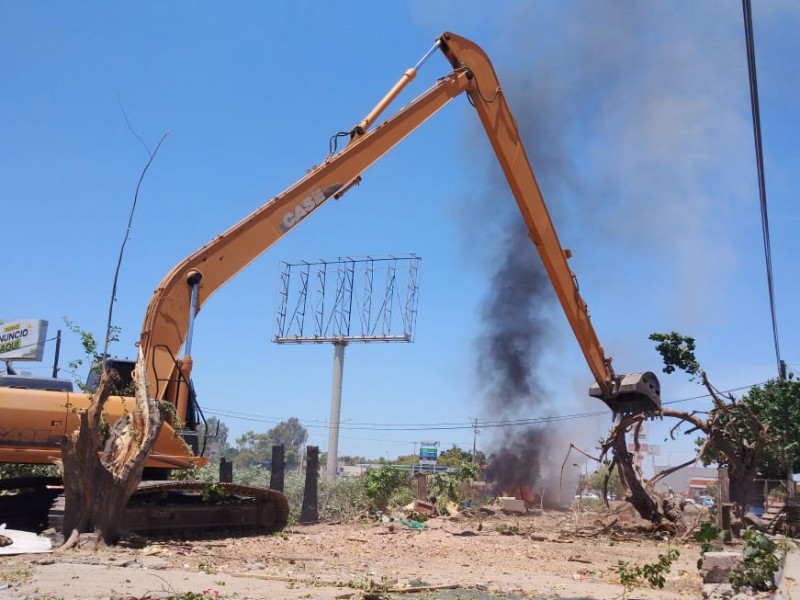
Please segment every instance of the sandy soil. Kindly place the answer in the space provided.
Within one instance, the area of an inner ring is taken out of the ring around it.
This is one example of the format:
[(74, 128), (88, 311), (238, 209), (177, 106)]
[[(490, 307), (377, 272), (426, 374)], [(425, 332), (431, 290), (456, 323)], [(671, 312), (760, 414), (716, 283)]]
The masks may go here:
[[(85, 539), (80, 548), (58, 553), (0, 556), (0, 598), (94, 599), (105, 598), (181, 598), (193, 600), (204, 596), (226, 598), (357, 598), (376, 588), (395, 590), (383, 598), (574, 598), (609, 599), (623, 597), (617, 567), (620, 560), (635, 564), (654, 563), (669, 547), (665, 540), (636, 532), (636, 520), (626, 514), (537, 511), (534, 515), (475, 514), (431, 519), (419, 530), (397, 521), (360, 524), (324, 524), (291, 527), (279, 535), (187, 541), (149, 540), (142, 548), (97, 548)], [(628, 597), (646, 599), (700, 598), (701, 582), (696, 566), (700, 547), (695, 543), (672, 540), (668, 544), (681, 550), (680, 558), (668, 573), (664, 589), (652, 589), (645, 585), (635, 588)], [(429, 588), (423, 595), (409, 593), (408, 588)]]

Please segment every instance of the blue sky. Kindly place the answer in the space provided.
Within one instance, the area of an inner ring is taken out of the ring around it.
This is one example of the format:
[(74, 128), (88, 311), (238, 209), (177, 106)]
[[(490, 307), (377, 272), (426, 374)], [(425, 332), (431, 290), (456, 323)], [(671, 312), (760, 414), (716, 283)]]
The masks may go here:
[[(760, 383), (776, 375), (760, 220), (741, 8), (738, 3), (500, 2), (411, 2), (177, 3), (3, 3), (0, 175), (5, 286), (0, 318), (43, 318), (64, 331), (61, 365), (81, 356), (79, 340), (64, 328), (63, 316), (99, 335), (104, 330), (114, 269), (136, 182), (148, 155), (125, 121), (151, 149), (165, 131), (170, 132), (144, 182), (123, 263), (114, 319), (123, 334), (113, 353), (132, 356), (152, 290), (173, 265), (300, 178), (327, 155), (329, 136), (356, 124), (444, 30), (454, 31), (479, 43), (491, 58), (520, 126), (531, 161), (591, 313), (595, 327), (618, 372), (661, 370), (649, 333), (676, 330), (698, 339), (698, 358), (720, 390)], [(234, 436), (296, 416), (310, 428), (310, 441), (325, 450), (334, 352), (332, 346), (280, 346), (271, 342), (280, 262), (415, 253), (422, 259), (416, 340), (412, 344), (350, 345), (345, 357), (340, 453), (377, 457), (411, 453), (421, 439), (472, 446), (471, 418), (493, 418), (478, 377), (484, 321), (481, 310), (499, 259), (499, 242), (514, 217), (514, 202), (498, 183), (497, 169), (472, 107), (460, 97), (367, 172), (361, 186), (316, 212), (212, 298), (198, 316), (194, 340), (195, 382), (206, 416), (221, 415)], [(753, 8), (777, 313), (782, 356), (792, 370), (800, 371), (796, 274), (800, 121), (797, 102), (800, 6), (787, 1), (756, 4)], [(540, 397), (522, 403), (519, 417), (583, 414), (606, 409), (585, 394), (592, 377), (553, 299), (543, 307), (551, 323), (535, 348)], [(562, 459), (569, 440), (589, 449), (612, 423), (606, 413), (562, 422), (552, 452)], [(400, 98), (398, 108), (449, 71), (437, 53)], [(649, 441), (661, 444), (661, 464), (686, 459), (689, 441), (663, 443), (667, 424), (652, 424)], [(703, 389), (678, 375), (660, 376), (666, 402), (701, 396)], [(481, 431), (477, 447), (490, 451), (493, 440), (514, 435), (510, 429)], [(54, 348), (50, 343), (43, 362), (17, 366), (41, 375), (50, 373)], [(400, 422), (414, 429), (441, 422), (463, 429), (386, 431)], [(702, 410), (709, 402), (698, 398), (674, 406)]]

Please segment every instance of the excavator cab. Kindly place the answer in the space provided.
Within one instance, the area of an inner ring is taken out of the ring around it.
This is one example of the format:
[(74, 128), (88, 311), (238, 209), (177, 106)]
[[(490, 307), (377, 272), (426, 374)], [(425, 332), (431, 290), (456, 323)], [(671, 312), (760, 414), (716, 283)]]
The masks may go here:
[(589, 392), (590, 396), (600, 399), (608, 405), (613, 414), (612, 418), (616, 419), (618, 415), (622, 417), (633, 414), (643, 413), (647, 416), (661, 411), (660, 384), (655, 373), (649, 372), (627, 374), (619, 377), (610, 393), (606, 392), (598, 383), (594, 383), (590, 388)]
[[(108, 357), (105, 360), (106, 369), (113, 370), (117, 372), (119, 379), (115, 386), (115, 392), (120, 392), (124, 393), (133, 388), (133, 374), (135, 366), (135, 361), (126, 358)], [(94, 363), (87, 376), (85, 387), (88, 392), (93, 393), (96, 391), (100, 381), (101, 373), (100, 364)]]
[[(201, 444), (197, 430), (201, 419), (205, 421), (199, 408), (192, 383), (189, 382), (188, 402), (183, 418), (175, 420), (170, 418), (170, 423), (177, 428), (180, 434), (195, 456), (201, 456), (205, 447), (205, 443)], [(106, 357), (105, 362), (106, 369), (117, 371), (118, 380), (112, 389), (112, 395), (133, 396), (135, 388), (134, 375), (136, 361), (132, 359), (116, 357)], [(94, 364), (88, 374), (85, 387), (89, 393), (94, 393), (99, 385), (101, 374), (101, 370), (99, 364)]]

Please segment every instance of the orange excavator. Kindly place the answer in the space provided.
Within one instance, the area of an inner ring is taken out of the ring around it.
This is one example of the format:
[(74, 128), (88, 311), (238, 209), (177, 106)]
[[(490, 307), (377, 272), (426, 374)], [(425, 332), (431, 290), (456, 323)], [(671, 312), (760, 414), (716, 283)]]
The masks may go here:
[[(145, 477), (159, 478), (169, 472), (205, 463), (196, 431), (202, 419), (191, 382), (192, 361), (191, 354), (192, 334), (197, 313), (213, 293), (328, 200), (340, 198), (359, 183), (368, 168), (452, 100), (464, 93), (478, 114), (560, 302), (595, 379), (589, 393), (607, 404), (614, 416), (632, 413), (654, 414), (661, 409), (658, 378), (651, 372), (620, 375), (615, 373), (591, 323), (589, 313), (567, 261), (571, 253), (560, 244), (500, 84), (488, 57), (476, 44), (453, 33), (443, 33), (415, 67), (408, 69), (368, 115), (348, 131), (345, 147), (329, 156), (300, 180), (179, 263), (166, 276), (155, 291), (146, 312), (139, 345), (146, 363), (149, 396), (174, 404), (176, 416), (164, 426), (148, 461)], [(78, 426), (73, 409), (88, 405), (88, 395), (73, 392), (69, 381), (6, 376), (0, 378), (0, 463), (54, 463), (60, 459), (60, 441)], [(145, 532), (161, 528), (164, 514), (172, 529), (207, 527), (211, 520), (223, 527), (228, 521), (275, 530), (285, 525), (289, 507), (284, 496), (273, 490), (246, 489), (229, 484), (230, 495), (255, 498), (258, 507), (244, 517), (238, 507), (224, 511), (212, 508), (195, 519), (184, 515), (198, 509), (163, 501), (166, 492), (184, 492), (192, 488), (191, 482), (142, 482), (142, 495), (157, 493), (162, 500), (160, 507), (132, 510), (128, 529)], [(422, 94), (380, 124), (379, 117), (437, 50), (442, 52), (453, 69)], [(120, 398), (108, 404), (109, 422), (123, 413), (123, 405), (134, 400)], [(126, 378), (133, 368), (133, 362), (118, 361), (112, 365)]]

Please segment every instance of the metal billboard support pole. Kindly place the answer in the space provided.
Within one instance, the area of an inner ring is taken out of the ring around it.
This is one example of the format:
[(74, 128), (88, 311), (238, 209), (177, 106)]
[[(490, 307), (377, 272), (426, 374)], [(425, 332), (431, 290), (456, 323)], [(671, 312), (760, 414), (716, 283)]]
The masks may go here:
[(336, 479), (338, 466), (338, 442), (340, 426), (344, 353), (345, 346), (352, 342), (412, 342), (417, 312), (417, 294), (419, 287), (419, 257), (412, 255), (404, 257), (390, 256), (384, 258), (368, 257), (364, 259), (342, 258), (332, 261), (285, 263), (279, 284), (279, 305), (276, 309), (274, 343), (292, 344), (332, 342), (335, 350), (329, 426), (328, 454), (326, 462), (326, 477)]
[(331, 399), (327, 463), (327, 477), (331, 479), (335, 479), (337, 475), (338, 461), (338, 443), (340, 422), (344, 353), (345, 347), (348, 342), (334, 341), (334, 361), (333, 378)]

